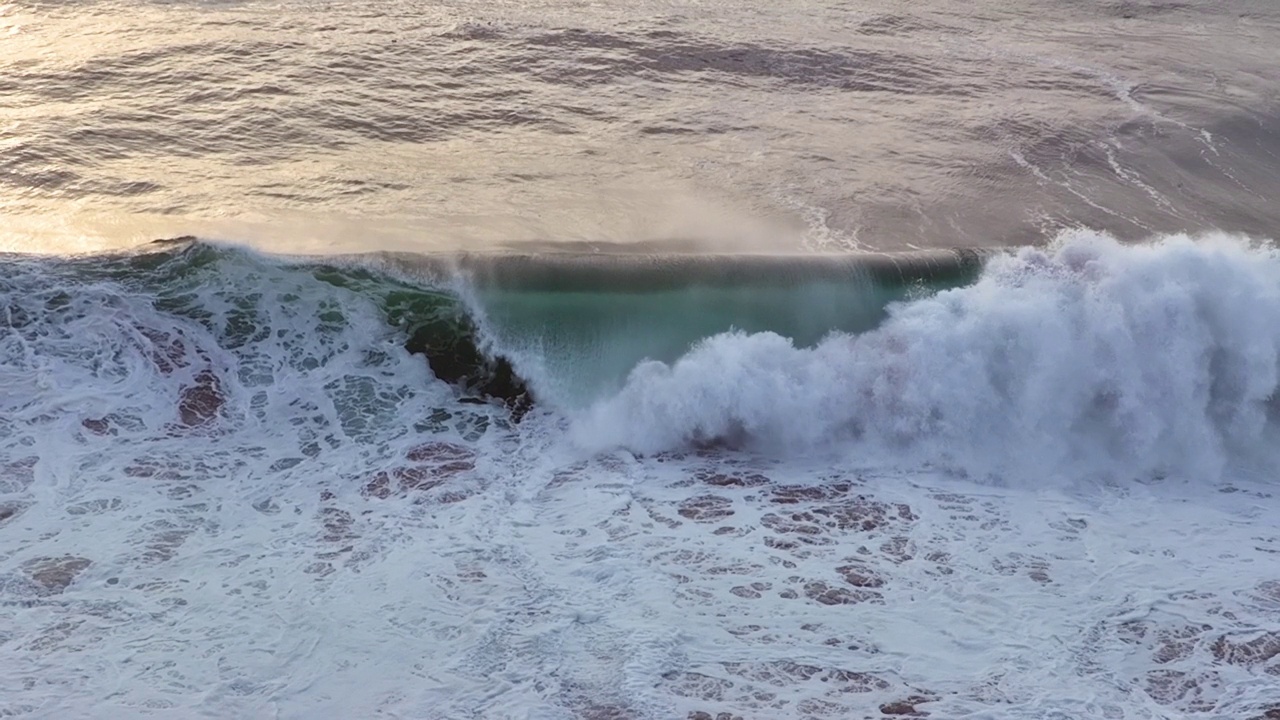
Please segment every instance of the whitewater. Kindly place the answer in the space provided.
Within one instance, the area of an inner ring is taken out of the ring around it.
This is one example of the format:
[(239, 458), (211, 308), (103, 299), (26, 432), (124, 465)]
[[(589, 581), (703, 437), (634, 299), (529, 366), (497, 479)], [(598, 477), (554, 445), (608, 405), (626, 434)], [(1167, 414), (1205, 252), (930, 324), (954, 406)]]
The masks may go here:
[[(8, 256), (0, 353), (3, 562), (0, 648), (4, 714), (43, 717), (775, 718), (936, 717), (1009, 718), (1263, 718), (1280, 706), (1280, 547), (1274, 491), (1280, 256), (1268, 245), (1223, 236), (1125, 245), (1098, 233), (1074, 232), (1046, 248), (994, 253), (968, 283), (911, 281), (868, 325), (798, 344), (779, 332), (723, 329), (672, 358), (643, 360), (589, 397), (554, 395), (565, 351), (536, 355), (536, 343), (502, 347), (520, 333), (483, 308), (483, 284), (466, 272), (428, 274), (378, 256), (322, 263), (197, 242), (80, 259)], [(490, 359), (504, 352), (538, 399), (518, 423), (503, 402), (437, 379), (426, 356), (405, 348), (411, 322), (393, 315), (388, 286), (453, 299)], [(584, 344), (576, 363), (593, 378), (612, 365)]]

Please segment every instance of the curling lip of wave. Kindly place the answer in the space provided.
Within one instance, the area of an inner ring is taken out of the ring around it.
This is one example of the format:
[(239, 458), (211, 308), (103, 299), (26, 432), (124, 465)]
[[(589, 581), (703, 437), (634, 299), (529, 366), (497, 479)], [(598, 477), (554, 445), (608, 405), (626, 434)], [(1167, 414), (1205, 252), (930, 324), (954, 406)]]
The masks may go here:
[[(127, 253), (49, 260), (72, 284), (109, 280), (197, 318), (226, 303), (244, 307), (300, 300), (261, 288), (266, 273), (286, 273), (293, 281), (355, 294), (341, 303), (371, 302), (411, 353), (425, 356), (436, 377), (461, 387), (464, 397), (501, 400), (522, 416), (536, 395), (563, 408), (615, 389), (628, 370), (645, 358), (673, 360), (697, 340), (733, 328), (777, 331), (811, 344), (833, 328), (858, 331), (875, 325), (886, 303), (926, 288), (964, 283), (974, 278), (984, 256), (968, 250), (834, 256), (589, 255), (578, 253), (527, 255), (508, 253), (435, 254), (374, 253), (338, 256), (275, 256), (186, 236), (156, 241)], [(243, 314), (227, 321), (224, 332), (254, 323)], [(237, 346), (245, 341), (237, 335), (223, 340)]]

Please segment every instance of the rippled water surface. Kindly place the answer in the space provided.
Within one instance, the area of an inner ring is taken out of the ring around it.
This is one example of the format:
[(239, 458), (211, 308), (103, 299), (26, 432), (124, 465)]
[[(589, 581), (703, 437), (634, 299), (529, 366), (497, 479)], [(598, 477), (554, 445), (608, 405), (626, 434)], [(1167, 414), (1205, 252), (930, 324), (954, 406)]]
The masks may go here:
[(276, 250), (459, 249), (647, 243), (659, 249), (780, 250), (1024, 244), (1043, 240), (1057, 228), (1083, 225), (1135, 239), (1155, 232), (1221, 230), (1266, 234), (1274, 228), (1280, 101), (1274, 76), (1280, 9), (1270, 1), (1200, 2), (1022, 0), (1018, 2), (757, 2), (356, 2), (11, 3), (0, 8), (0, 205), (8, 249), (90, 249), (188, 232), (257, 243)]

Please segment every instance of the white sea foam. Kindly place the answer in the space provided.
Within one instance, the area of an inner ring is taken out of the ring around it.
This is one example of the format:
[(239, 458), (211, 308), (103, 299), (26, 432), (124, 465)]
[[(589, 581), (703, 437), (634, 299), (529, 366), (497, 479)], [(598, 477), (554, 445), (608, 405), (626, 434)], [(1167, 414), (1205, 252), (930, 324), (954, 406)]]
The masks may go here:
[[(1251, 718), (1280, 705), (1280, 538), (1273, 476), (1178, 477), (1053, 490), (1005, 466), (1006, 488), (969, 482), (923, 467), (946, 452), (954, 465), (993, 449), (1050, 462), (1146, 471), (1168, 456), (1218, 471), (1236, 449), (1253, 450), (1265, 421), (1254, 409), (1274, 381), (1273, 255), (1224, 241), (1123, 248), (1097, 237), (1074, 237), (1050, 253), (1030, 252), (998, 263), (975, 287), (898, 307), (883, 330), (798, 351), (778, 337), (730, 335), (712, 339), (671, 368), (643, 366), (620, 396), (594, 409), (595, 431), (559, 413), (536, 412), (514, 429), (488, 408), (462, 405), (396, 342), (365, 297), (247, 254), (185, 279), (164, 299), (120, 280), (83, 281), (62, 298), (68, 275), (12, 272), (5, 286), (9, 321), (0, 356), (0, 714), (34, 717), (347, 717), (664, 720), (724, 712), (750, 719), (878, 717), (889, 703), (911, 703), (939, 718)], [(584, 454), (565, 434), (656, 449), (731, 431), (774, 452), (682, 451), (641, 458), (615, 448)], [(226, 401), (208, 421), (185, 425), (179, 407), (207, 368)], [(844, 444), (865, 456), (802, 457), (796, 451)], [(1048, 439), (1022, 428), (1057, 429), (1080, 416), (1095, 424)], [(1098, 388), (1115, 388), (1116, 399), (1096, 408)], [(849, 410), (866, 387), (869, 412)]]

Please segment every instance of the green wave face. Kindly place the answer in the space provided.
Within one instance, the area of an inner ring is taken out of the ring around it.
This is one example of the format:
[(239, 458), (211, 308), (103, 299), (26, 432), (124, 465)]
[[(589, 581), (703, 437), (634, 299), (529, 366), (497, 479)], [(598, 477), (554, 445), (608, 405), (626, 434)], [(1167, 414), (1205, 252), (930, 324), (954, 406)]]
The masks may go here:
[(618, 388), (630, 370), (643, 360), (674, 361), (702, 339), (726, 331), (773, 332), (792, 339), (799, 346), (812, 345), (833, 331), (856, 333), (871, 329), (883, 318), (886, 306), (915, 292), (927, 292), (938, 288), (921, 283), (888, 285), (863, 280), (846, 283), (820, 281), (786, 285), (695, 286), (649, 292), (601, 290), (570, 292), (492, 289), (479, 293), (492, 350), (512, 359), (542, 395), (570, 405), (580, 405)]
[(549, 256), (464, 257), (451, 260), (399, 257), (399, 270), (409, 274), (451, 279), (465, 301), (445, 311), (434, 295), (427, 301), (398, 296), (388, 314), (411, 334), (411, 350), (427, 354), (438, 374), (451, 381), (482, 378), (480, 392), (506, 398), (530, 388), (541, 399), (568, 406), (580, 406), (617, 389), (636, 365), (646, 360), (672, 362), (701, 340), (726, 331), (775, 332), (802, 346), (813, 345), (831, 332), (859, 333), (877, 326), (890, 303), (971, 282), (980, 271), (980, 259), (973, 255), (943, 253), (900, 258), (640, 256), (636, 257)]
[(833, 332), (857, 333), (876, 327), (892, 302), (971, 282), (980, 269), (975, 257), (869, 262), (834, 259), (632, 258), (582, 261), (534, 257), (461, 258), (371, 256), (341, 259), (284, 259), (188, 240), (166, 244), (142, 254), (58, 261), (55, 271), (46, 259), (16, 258), (14, 268), (26, 263), (74, 294), (77, 284), (110, 282), (139, 295), (160, 312), (202, 323), (231, 354), (280, 330), (281, 314), (303, 318), (317, 345), (359, 341), (349, 325), (376, 314), (407, 351), (424, 356), (436, 376), (459, 387), (463, 399), (498, 399), (522, 413), (534, 399), (560, 406), (581, 406), (618, 388), (635, 365), (647, 359), (672, 362), (705, 337), (732, 330), (778, 333), (805, 347)]

